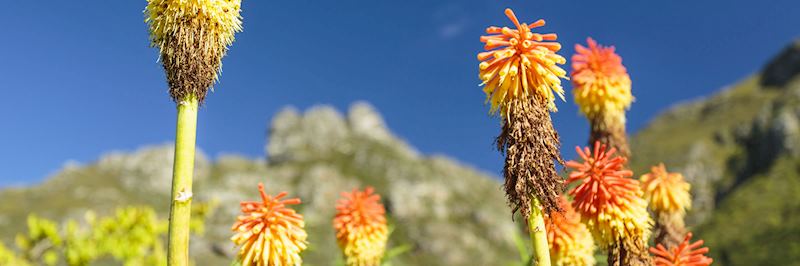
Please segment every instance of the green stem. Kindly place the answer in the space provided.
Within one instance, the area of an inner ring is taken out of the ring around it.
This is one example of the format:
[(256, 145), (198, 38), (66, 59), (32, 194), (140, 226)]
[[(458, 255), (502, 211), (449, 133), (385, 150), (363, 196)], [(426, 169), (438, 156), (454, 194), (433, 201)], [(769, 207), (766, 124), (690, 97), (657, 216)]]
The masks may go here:
[(530, 209), (530, 214), (528, 220), (528, 226), (530, 238), (533, 248), (533, 265), (540, 266), (550, 266), (551, 264), (550, 260), (549, 247), (547, 240), (547, 233), (545, 227), (544, 216), (539, 201), (534, 197), (532, 198)]
[(196, 130), (198, 107), (198, 100), (190, 95), (178, 104), (173, 174), (171, 198), (168, 249), (168, 266), (189, 266), (189, 236), (192, 190), (192, 181), (194, 166), (196, 138)]

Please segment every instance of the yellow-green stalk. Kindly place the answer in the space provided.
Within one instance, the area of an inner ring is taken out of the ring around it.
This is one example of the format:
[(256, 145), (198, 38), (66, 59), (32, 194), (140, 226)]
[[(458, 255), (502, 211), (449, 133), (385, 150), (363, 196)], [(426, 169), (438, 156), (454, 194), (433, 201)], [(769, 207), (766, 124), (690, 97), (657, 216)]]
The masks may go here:
[(196, 128), (198, 107), (203, 103), (208, 91), (217, 80), (223, 57), (234, 40), (234, 34), (242, 29), (240, 16), (241, 0), (149, 0), (145, 11), (146, 21), (149, 25), (151, 44), (160, 49), (160, 59), (165, 71), (170, 95), (178, 107), (178, 116), (176, 128), (175, 159), (170, 207), (168, 259), (169, 265), (185, 266), (189, 264), (189, 226), (192, 192), (192, 179), (194, 164)]
[(190, 96), (178, 104), (178, 110), (176, 128), (176, 134), (172, 188), (172, 197), (170, 213), (168, 252), (168, 265), (185, 265), (189, 262), (188, 254), (192, 188), (192, 181), (194, 166), (197, 116), (199, 104), (195, 97)]
[(537, 266), (550, 266), (551, 263), (548, 240), (544, 219), (544, 215), (538, 200), (534, 197), (531, 202), (531, 207), (530, 205), (531, 212), (528, 218), (528, 226), (530, 239), (533, 246), (533, 260)]

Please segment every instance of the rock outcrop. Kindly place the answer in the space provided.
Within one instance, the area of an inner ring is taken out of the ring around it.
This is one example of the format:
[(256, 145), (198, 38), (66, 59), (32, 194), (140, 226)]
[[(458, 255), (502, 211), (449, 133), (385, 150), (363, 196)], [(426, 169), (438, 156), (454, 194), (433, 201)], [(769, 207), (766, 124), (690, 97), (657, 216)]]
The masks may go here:
[[(202, 152), (198, 152), (195, 186), (195, 201), (217, 201), (219, 207), (207, 223), (205, 236), (192, 239), (192, 251), (200, 265), (228, 265), (235, 247), (229, 242), (230, 228), (239, 212), (239, 201), (257, 199), (257, 183), (263, 182), (269, 194), (285, 191), (302, 199), (299, 211), (305, 216), (311, 249), (304, 253), (305, 262), (311, 265), (329, 265), (339, 257), (331, 222), (334, 212), (334, 204), (340, 193), (357, 187), (372, 186), (381, 194), (389, 212), (390, 224), (394, 229), (390, 238), (390, 248), (409, 244), (411, 251), (393, 260), (393, 265), (498, 265), (517, 258), (512, 236), (523, 233), (511, 220), (499, 182), (491, 177), (445, 157), (422, 155), (392, 133), (378, 113), (366, 103), (355, 103), (345, 116), (329, 106), (315, 106), (304, 113), (289, 107), (275, 116), (269, 128), (265, 161), (234, 155), (224, 155), (211, 162)], [(29, 188), (0, 191), (2, 200), (27, 204), (1, 204), (0, 209), (0, 239), (10, 244), (15, 233), (23, 229), (25, 216), (29, 213), (37, 213), (49, 218), (80, 217), (87, 210), (109, 211), (118, 205), (143, 204), (154, 206), (165, 217), (171, 177), (172, 145), (167, 144), (143, 148), (133, 152), (113, 152), (88, 165), (68, 167), (41, 184)]]

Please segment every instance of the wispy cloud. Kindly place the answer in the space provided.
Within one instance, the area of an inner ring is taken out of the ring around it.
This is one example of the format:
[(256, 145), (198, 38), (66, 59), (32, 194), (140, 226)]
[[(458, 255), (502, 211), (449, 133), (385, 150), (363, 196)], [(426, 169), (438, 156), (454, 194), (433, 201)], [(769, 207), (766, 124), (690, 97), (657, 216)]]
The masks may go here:
[(462, 34), (469, 24), (468, 15), (465, 9), (461, 5), (454, 3), (449, 3), (435, 10), (432, 17), (434, 25), (437, 25), (437, 33), (440, 38), (446, 40), (454, 38)]

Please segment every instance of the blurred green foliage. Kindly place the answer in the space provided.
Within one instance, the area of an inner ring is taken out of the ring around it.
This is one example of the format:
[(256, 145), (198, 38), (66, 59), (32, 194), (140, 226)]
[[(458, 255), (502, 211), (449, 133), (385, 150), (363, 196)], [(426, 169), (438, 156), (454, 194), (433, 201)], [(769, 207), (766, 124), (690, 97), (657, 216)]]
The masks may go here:
[[(68, 218), (60, 227), (56, 222), (32, 214), (28, 216), (27, 222), (28, 232), (16, 234), (14, 251), (0, 242), (0, 265), (56, 265), (83, 266), (100, 261), (115, 261), (125, 266), (144, 265), (166, 265), (165, 239), (168, 228), (167, 219), (160, 219), (152, 208), (144, 206), (129, 206), (116, 209), (113, 214), (105, 217), (99, 217), (92, 211), (87, 211), (81, 221)], [(203, 234), (205, 221), (217, 204), (212, 203), (195, 203), (192, 212), (191, 231), (196, 234)]]

